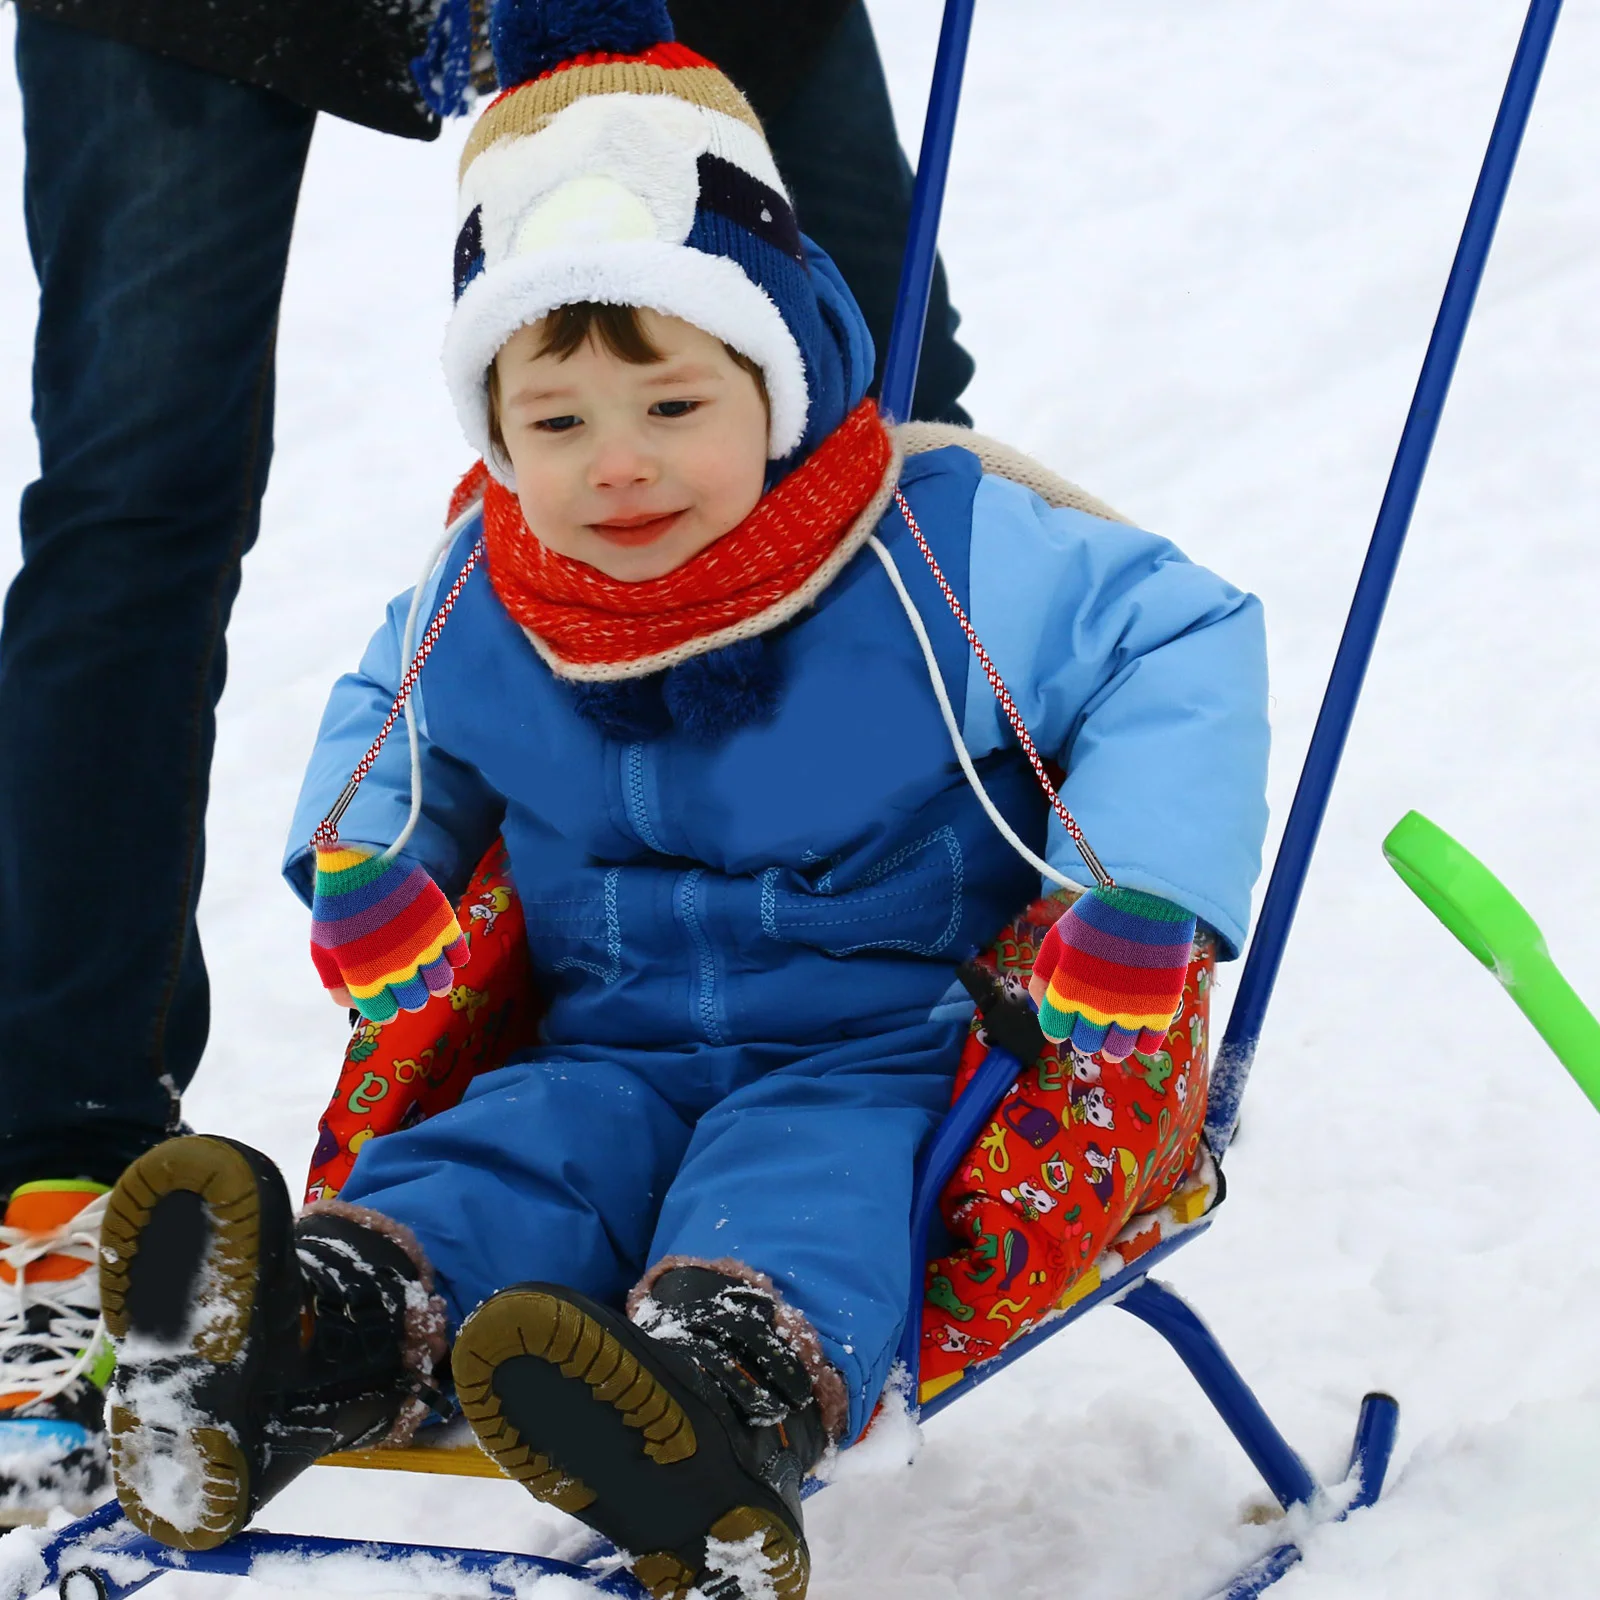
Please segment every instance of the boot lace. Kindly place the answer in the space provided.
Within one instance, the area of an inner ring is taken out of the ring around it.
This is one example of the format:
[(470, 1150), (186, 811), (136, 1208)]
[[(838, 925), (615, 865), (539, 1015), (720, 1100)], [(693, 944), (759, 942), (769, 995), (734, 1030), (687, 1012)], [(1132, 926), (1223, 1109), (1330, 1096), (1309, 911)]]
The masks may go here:
[[(102, 1340), (98, 1277), (100, 1231), (110, 1194), (101, 1194), (56, 1230), (42, 1233), (0, 1224), (0, 1261), (12, 1270), (12, 1281), (0, 1280), (0, 1397), (26, 1391), (35, 1401), (52, 1399), (66, 1390), (95, 1363)], [(27, 1269), (49, 1254), (84, 1262), (85, 1269), (64, 1280), (40, 1281), (28, 1278)]]

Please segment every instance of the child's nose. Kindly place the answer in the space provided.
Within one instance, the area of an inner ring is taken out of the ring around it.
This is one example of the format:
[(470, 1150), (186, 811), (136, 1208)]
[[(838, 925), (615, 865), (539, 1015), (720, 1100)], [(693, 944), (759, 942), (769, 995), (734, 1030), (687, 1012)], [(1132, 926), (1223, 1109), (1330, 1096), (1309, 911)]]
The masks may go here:
[(658, 473), (654, 457), (636, 441), (625, 437), (612, 437), (602, 442), (591, 461), (591, 482), (595, 488), (615, 489), (635, 487), (653, 482)]

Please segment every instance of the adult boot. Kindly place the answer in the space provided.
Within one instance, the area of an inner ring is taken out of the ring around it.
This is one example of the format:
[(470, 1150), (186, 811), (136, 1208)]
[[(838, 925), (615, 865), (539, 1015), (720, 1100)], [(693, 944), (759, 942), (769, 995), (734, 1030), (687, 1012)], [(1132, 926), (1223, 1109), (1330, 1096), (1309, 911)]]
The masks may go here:
[(107, 1427), (113, 1478), (128, 1521), (158, 1541), (180, 1549), (211, 1549), (242, 1529), (259, 1507), (326, 1452), (405, 1434), (425, 1412), (434, 1360), (443, 1358), (443, 1317), (415, 1243), (386, 1218), (335, 1205), (295, 1221), (283, 1178), (264, 1154), (215, 1136), (168, 1140), (132, 1164), (113, 1190), (102, 1232), (101, 1303), (118, 1362), (108, 1393)]
[(629, 1318), (559, 1284), (528, 1283), (503, 1291), (484, 1303), (462, 1326), (452, 1356), (458, 1401), (486, 1451), (536, 1497), (575, 1515), (630, 1554), (632, 1571), (657, 1600), (681, 1600), (693, 1587), (708, 1600), (744, 1600), (757, 1595), (802, 1600), (810, 1577), (799, 1487), (828, 1444), (813, 1377), (844, 1395), (807, 1326), (780, 1306), (767, 1280), (686, 1264), (661, 1273)]

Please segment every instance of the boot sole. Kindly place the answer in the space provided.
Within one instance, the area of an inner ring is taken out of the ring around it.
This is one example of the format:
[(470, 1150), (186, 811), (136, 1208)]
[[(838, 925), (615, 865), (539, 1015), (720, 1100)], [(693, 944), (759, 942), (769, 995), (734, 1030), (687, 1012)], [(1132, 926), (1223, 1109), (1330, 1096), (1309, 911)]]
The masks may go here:
[[(733, 1577), (712, 1570), (716, 1553), (706, 1543), (745, 1547), (758, 1538), (767, 1584), (777, 1600), (804, 1600), (810, 1561), (804, 1540), (774, 1508), (728, 1494), (730, 1471), (761, 1498), (758, 1484), (734, 1466), (725, 1440), (700, 1439), (673, 1382), (640, 1357), (645, 1338), (617, 1316), (575, 1295), (530, 1289), (505, 1290), (480, 1307), (460, 1330), (452, 1357), (458, 1402), (487, 1454), (535, 1497), (583, 1520), (630, 1554), (631, 1571), (656, 1600), (684, 1600), (695, 1586), (707, 1600), (738, 1600), (748, 1592)], [(540, 1422), (561, 1442), (554, 1450), (533, 1436)], [(726, 1506), (709, 1517), (694, 1515), (697, 1499)]]
[[(122, 1176), (111, 1195), (102, 1229), (101, 1296), (106, 1328), (122, 1353), (128, 1341), (142, 1338), (130, 1310), (140, 1252), (161, 1202), (178, 1193), (197, 1196), (209, 1230), (203, 1254), (194, 1267), (195, 1282), (203, 1274), (208, 1313), (177, 1343), (162, 1342), (161, 1360), (220, 1368), (241, 1365), (247, 1353), (261, 1262), (262, 1208), (258, 1172), (242, 1152), (224, 1140), (194, 1137), (162, 1144), (135, 1162)], [(211, 1550), (242, 1530), (250, 1516), (250, 1470), (237, 1441), (222, 1427), (171, 1428), (162, 1423), (152, 1435), (131, 1404), (114, 1402), (108, 1409), (107, 1431), (112, 1471), (123, 1512), (137, 1529), (171, 1548)], [(195, 1514), (182, 1527), (148, 1503), (140, 1486), (150, 1475), (141, 1466), (153, 1456), (171, 1463), (200, 1484)], [(177, 1263), (151, 1260), (148, 1268), (168, 1276)]]

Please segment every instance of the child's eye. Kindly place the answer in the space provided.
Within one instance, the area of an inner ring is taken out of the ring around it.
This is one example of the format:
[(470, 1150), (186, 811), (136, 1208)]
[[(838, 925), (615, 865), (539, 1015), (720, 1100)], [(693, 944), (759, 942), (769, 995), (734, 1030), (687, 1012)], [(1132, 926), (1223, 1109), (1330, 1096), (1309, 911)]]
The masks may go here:
[(689, 415), (699, 408), (701, 401), (686, 399), (675, 399), (659, 402), (651, 407), (651, 414), (667, 418), (676, 418)]
[(534, 425), (537, 430), (555, 433), (563, 433), (572, 429), (580, 424), (581, 419), (574, 415), (565, 415), (556, 417), (538, 420)]

